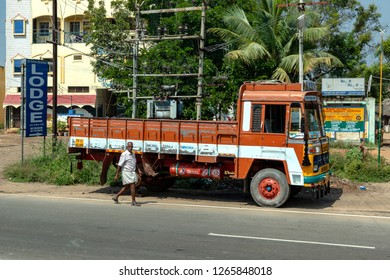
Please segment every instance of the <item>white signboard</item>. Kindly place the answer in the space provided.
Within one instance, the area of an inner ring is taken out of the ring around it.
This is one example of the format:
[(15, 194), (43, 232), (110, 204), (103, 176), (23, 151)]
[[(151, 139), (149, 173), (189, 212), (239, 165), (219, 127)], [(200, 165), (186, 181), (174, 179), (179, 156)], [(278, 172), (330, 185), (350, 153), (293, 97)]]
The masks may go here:
[(365, 96), (365, 91), (364, 78), (326, 78), (322, 80), (322, 95), (325, 96), (341, 96), (339, 95), (346, 96), (344, 95), (351, 96)]

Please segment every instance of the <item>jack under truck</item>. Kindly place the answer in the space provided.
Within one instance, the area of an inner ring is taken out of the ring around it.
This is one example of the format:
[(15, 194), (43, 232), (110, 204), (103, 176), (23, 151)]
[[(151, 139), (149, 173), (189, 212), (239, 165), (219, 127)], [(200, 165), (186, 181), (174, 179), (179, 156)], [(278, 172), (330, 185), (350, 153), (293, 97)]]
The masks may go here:
[(77, 156), (78, 168), (82, 168), (82, 160), (95, 160), (102, 161), (102, 169), (100, 179), (102, 186), (107, 180), (107, 173), (111, 164), (116, 164), (128, 141), (132, 142), (138, 165), (142, 171), (142, 182), (149, 191), (162, 191), (172, 186), (176, 178), (207, 178), (220, 180), (226, 178), (244, 179), (244, 192), (250, 191), (252, 198), (258, 205), (268, 207), (280, 207), (291, 197), (303, 189), (312, 191), (317, 198), (330, 192), (329, 139), (325, 133), (322, 112), (320, 92), (313, 90), (301, 90), (301, 84), (293, 84), (266, 82), (245, 82), (240, 88), (237, 103), (236, 119), (232, 121), (206, 121), (162, 119), (132, 119), (126, 118), (68, 117), (69, 135), (68, 152)]

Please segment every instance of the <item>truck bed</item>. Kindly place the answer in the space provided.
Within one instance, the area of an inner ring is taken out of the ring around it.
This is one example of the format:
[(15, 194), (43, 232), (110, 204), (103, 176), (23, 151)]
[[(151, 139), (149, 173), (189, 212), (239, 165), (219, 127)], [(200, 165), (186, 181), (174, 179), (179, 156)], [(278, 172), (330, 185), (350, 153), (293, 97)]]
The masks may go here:
[(133, 149), (135, 153), (150, 153), (173, 154), (204, 156), (219, 157), (217, 156), (230, 157), (236, 157), (238, 152), (238, 123), (234, 121), (225, 122), (219, 121), (201, 121), (141, 119), (109, 118), (68, 117), (69, 135), (69, 147), (71, 151), (76, 151), (80, 149), (87, 149), (102, 150), (114, 152), (115, 151), (119, 152), (125, 150), (126, 142), (133, 141)]

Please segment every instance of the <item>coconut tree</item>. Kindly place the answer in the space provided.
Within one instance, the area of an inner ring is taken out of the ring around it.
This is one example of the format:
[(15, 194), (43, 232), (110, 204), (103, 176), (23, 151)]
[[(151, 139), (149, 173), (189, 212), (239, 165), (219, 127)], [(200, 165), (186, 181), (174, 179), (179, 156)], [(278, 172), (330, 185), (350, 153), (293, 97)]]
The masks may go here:
[[(212, 28), (207, 31), (218, 36), (230, 46), (231, 50), (225, 55), (230, 59), (235, 59), (240, 60), (248, 64), (255, 64), (264, 62), (264, 60), (271, 61), (275, 68), (271, 78), (287, 82), (297, 79), (299, 70), (298, 39), (297, 28), (299, 12), (294, 8), (288, 8), (280, 6), (285, 1), (277, 0), (262, 0), (257, 2), (259, 6), (255, 9), (258, 13), (257, 20), (250, 22), (245, 13), (240, 7), (236, 6), (226, 9), (222, 20), (227, 28)], [(312, 11), (305, 11), (305, 17), (304, 40), (305, 44), (304, 59), (304, 73), (309, 74), (320, 67), (341, 66), (342, 64), (337, 57), (323, 51), (318, 50), (316, 43), (328, 33), (328, 27), (319, 26), (318, 15)]]

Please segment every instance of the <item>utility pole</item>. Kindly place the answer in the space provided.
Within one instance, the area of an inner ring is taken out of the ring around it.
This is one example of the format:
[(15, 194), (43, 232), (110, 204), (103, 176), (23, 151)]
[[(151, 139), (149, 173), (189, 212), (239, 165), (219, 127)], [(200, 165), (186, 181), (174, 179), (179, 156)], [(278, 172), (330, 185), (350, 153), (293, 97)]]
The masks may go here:
[(381, 145), (382, 129), (382, 89), (383, 69), (383, 37), (385, 32), (386, 31), (381, 29), (380, 32), (381, 38), (381, 42), (380, 49), (381, 47), (380, 54), (380, 93), (379, 102), (378, 129), (378, 169), (380, 166), (381, 161), (380, 156)]
[[(136, 4), (136, 33), (134, 38), (127, 40), (133, 44), (133, 97), (132, 118), (137, 117), (137, 99), (148, 99), (152, 97), (137, 96), (138, 88), (138, 77), (197, 77), (197, 94), (188, 96), (175, 96), (182, 98), (196, 98), (196, 116), (197, 120), (201, 120), (201, 112), (203, 93), (203, 89), (204, 83), (203, 79), (204, 73), (205, 41), (206, 35), (206, 11), (207, 7), (206, 0), (201, 1), (203, 6), (165, 9), (149, 10), (141, 10), (141, 5)], [(198, 73), (177, 73), (173, 74), (169, 73), (153, 74), (138, 73), (138, 59), (139, 43), (142, 42), (155, 41), (155, 42), (167, 40), (199, 40), (199, 54)], [(159, 34), (156, 36), (145, 36), (142, 34), (141, 15), (184, 12), (189, 12), (192, 11), (201, 11), (201, 26), (200, 35), (188, 35), (186, 31), (177, 35), (163, 35)]]
[(202, 95), (203, 95), (204, 63), (205, 49), (204, 51), (205, 43), (205, 37), (206, 33), (205, 29), (206, 15), (206, 2), (203, 0), (202, 3), (201, 24), (201, 32), (199, 48), (199, 67), (198, 71), (199, 73), (198, 77), (197, 90), (196, 109), (197, 109), (196, 119), (199, 120), (201, 119)]
[(57, 0), (51, 0), (53, 1), (52, 5), (53, 13), (52, 20), (53, 28), (52, 26), (53, 60), (53, 83), (52, 87), (53, 91), (52, 96), (53, 96), (52, 105), (52, 132), (53, 146), (54, 146), (57, 140), (57, 75), (58, 77), (57, 68), (58, 70), (57, 63), (57, 55), (58, 57), (57, 50), (58, 36), (57, 11)]
[(302, 14), (298, 17), (299, 40), (299, 82), (301, 85), (301, 91), (303, 91), (304, 69), (303, 66), (303, 38), (304, 40), (303, 32), (305, 23), (304, 18), (305, 17), (304, 12), (304, 6), (303, 0), (300, 0), (301, 8), (299, 8)]
[(140, 30), (140, 6), (137, 2), (136, 5), (136, 31), (135, 38), (133, 46), (133, 93), (132, 114), (132, 118), (135, 119), (137, 115), (137, 101), (138, 81), (138, 58)]
[(282, 7), (297, 6), (298, 10), (301, 14), (298, 18), (298, 24), (299, 52), (299, 82), (301, 85), (301, 89), (303, 92), (304, 71), (304, 52), (303, 54), (304, 46), (303, 42), (304, 40), (304, 34), (305, 20), (304, 22), (305, 13), (304, 15), (305, 10), (305, 6), (308, 5), (328, 4), (330, 2), (311, 2), (305, 3), (304, 0), (300, 0), (299, 3), (285, 4), (279, 4), (278, 7)]

